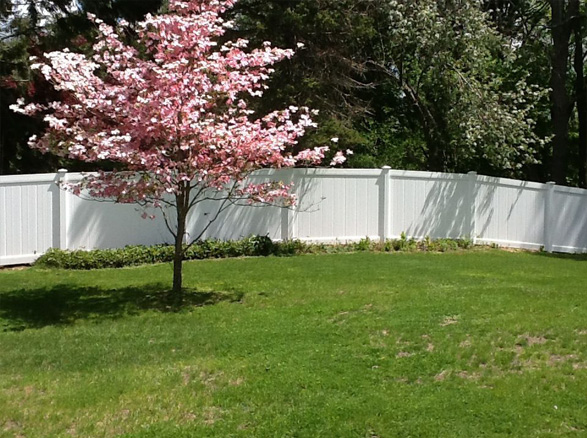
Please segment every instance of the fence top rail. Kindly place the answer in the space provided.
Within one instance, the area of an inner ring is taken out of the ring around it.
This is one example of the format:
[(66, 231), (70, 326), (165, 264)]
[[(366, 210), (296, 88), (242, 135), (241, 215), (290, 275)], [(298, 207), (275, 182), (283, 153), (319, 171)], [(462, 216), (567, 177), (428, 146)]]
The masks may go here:
[(574, 195), (578, 195), (587, 196), (587, 190), (585, 189), (572, 187), (560, 186), (555, 186), (554, 191), (555, 189), (555, 192), (572, 194)]
[(457, 174), (437, 172), (420, 171), (398, 170), (391, 170), (390, 173), (393, 178), (419, 179), (426, 180), (454, 180), (456, 181), (468, 179), (470, 175), (464, 174)]
[(344, 169), (322, 168), (293, 168), (295, 169), (274, 170), (271, 173), (271, 169), (264, 169), (256, 172), (252, 175), (272, 174), (278, 172), (293, 172), (294, 176), (317, 177), (378, 177), (382, 174), (382, 169)]
[(0, 186), (17, 184), (38, 183), (55, 182), (58, 177), (58, 173), (51, 173), (49, 174), (37, 174), (15, 175), (6, 175), (0, 176)]
[[(284, 169), (262, 169), (253, 173), (250, 177), (270, 177), (274, 176), (283, 177), (288, 174), (295, 177), (358, 177), (379, 178), (386, 170), (392, 178), (400, 178), (422, 180), (460, 181), (467, 180), (471, 176), (467, 174), (457, 174), (437, 172), (385, 169), (353, 169), (311, 168), (288, 168)], [(45, 174), (8, 175), (0, 175), (0, 186), (6, 186), (20, 184), (49, 183), (58, 181), (62, 173), (47, 173)], [(476, 175), (477, 182), (483, 184), (497, 185), (522, 189), (541, 190), (545, 189), (547, 185), (541, 183), (481, 175)], [(587, 196), (587, 189), (562, 186), (556, 185), (555, 192)], [(67, 180), (74, 183), (81, 180), (84, 176), (97, 174), (89, 172), (85, 173), (73, 172), (67, 174)]]
[(546, 184), (534, 182), (504, 178), (487, 176), (479, 175), (477, 181), (480, 183), (493, 185), (497, 185), (515, 188), (541, 190), (545, 189)]

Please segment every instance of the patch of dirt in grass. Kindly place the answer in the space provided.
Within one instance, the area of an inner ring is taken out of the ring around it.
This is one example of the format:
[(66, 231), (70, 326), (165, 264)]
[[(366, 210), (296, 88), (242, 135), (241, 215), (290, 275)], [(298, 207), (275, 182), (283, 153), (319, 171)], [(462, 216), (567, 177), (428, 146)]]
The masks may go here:
[(198, 417), (192, 412), (187, 412), (183, 414), (182, 419), (185, 422), (192, 422)]
[(332, 317), (328, 319), (328, 322), (338, 324), (343, 324), (346, 322), (346, 318), (353, 315), (361, 313), (369, 313), (373, 309), (373, 305), (374, 304), (370, 303), (365, 305), (359, 309), (354, 309), (345, 311), (341, 311)]
[(407, 377), (399, 377), (394, 379), (395, 382), (407, 385), (420, 385), (424, 383), (424, 382), (421, 377), (414, 380), (413, 378), (411, 379)]
[(463, 379), (468, 380), (478, 380), (481, 376), (482, 375), (478, 372), (465, 371), (461, 371), (457, 373), (457, 376)]
[(8, 420), (4, 422), (2, 430), (5, 432), (12, 432), (19, 433), (15, 431), (19, 431), (22, 430), (22, 426), (17, 422), (9, 419), (10, 420)]
[(230, 380), (229, 383), (229, 385), (234, 386), (239, 386), (243, 384), (244, 383), (244, 379), (240, 377), (239, 378)]
[(221, 419), (222, 415), (225, 412), (220, 408), (215, 406), (211, 406), (211, 407), (206, 408), (203, 415), (204, 419), (204, 424), (209, 425), (209, 426), (214, 424)]
[(34, 386), (29, 385), (24, 387), (24, 392), (26, 396), (28, 396), (32, 394), (36, 391), (34, 387)]
[(222, 376), (224, 374), (221, 372), (215, 372), (201, 371), (199, 377), (201, 383), (208, 387), (212, 388), (216, 387), (217, 382), (218, 378)]
[(575, 332), (579, 335), (587, 335), (587, 329), (582, 329), (584, 330), (578, 330)]
[(441, 324), (439, 325), (443, 327), (456, 324), (459, 322), (459, 316), (457, 315), (454, 315), (450, 316), (446, 316)]
[(396, 345), (398, 345), (409, 346), (413, 344), (409, 341), (404, 341), (401, 336), (396, 340)]
[(472, 344), (469, 338), (466, 339), (459, 343), (459, 347), (462, 348), (468, 348), (472, 346)]
[(443, 381), (452, 373), (448, 370), (443, 370), (443, 371), (437, 374), (434, 378), (434, 380), (438, 382)]
[(435, 348), (434, 344), (430, 343), (429, 342), (426, 348), (426, 351), (429, 352), (433, 352)]
[(340, 312), (331, 318), (328, 319), (328, 322), (334, 324), (338, 325), (342, 325), (346, 323), (347, 321), (345, 317), (350, 313), (347, 311), (343, 311), (345, 312)]
[(560, 355), (554, 355), (554, 354), (549, 356), (548, 363), (551, 366), (555, 366), (558, 364), (564, 363), (569, 361), (573, 361), (578, 358), (576, 354)]
[(396, 354), (396, 358), (402, 358), (409, 357), (413, 356), (413, 353), (402, 351), (401, 351)]
[(548, 340), (548, 339), (542, 336), (533, 336), (527, 333), (526, 334), (520, 335), (518, 338), (517, 344), (521, 344), (524, 343), (528, 346), (539, 345), (545, 344)]
[(370, 341), (369, 343), (372, 348), (381, 349), (385, 349), (387, 346), (387, 344), (380, 339), (374, 336), (372, 336), (370, 337)]
[(584, 432), (585, 430), (585, 428), (583, 428), (577, 425), (571, 425), (565, 422), (564, 421), (561, 425), (564, 429), (573, 432)]
[(67, 434), (73, 437), (79, 436), (78, 435), (76, 426), (75, 422), (74, 424), (73, 422), (67, 430)]
[[(510, 352), (512, 356), (509, 366), (506, 362), (496, 363), (495, 356), (490, 361), (489, 365), (494, 374), (501, 375), (507, 373), (520, 374), (525, 372), (543, 369), (559, 367), (570, 363), (574, 369), (580, 369), (587, 368), (587, 363), (583, 362), (579, 354), (572, 352), (567, 353), (556, 349), (556, 341), (541, 335), (533, 335), (526, 333), (516, 337), (515, 344), (510, 347), (504, 346), (495, 348), (500, 352)], [(542, 346), (542, 348), (535, 347)]]

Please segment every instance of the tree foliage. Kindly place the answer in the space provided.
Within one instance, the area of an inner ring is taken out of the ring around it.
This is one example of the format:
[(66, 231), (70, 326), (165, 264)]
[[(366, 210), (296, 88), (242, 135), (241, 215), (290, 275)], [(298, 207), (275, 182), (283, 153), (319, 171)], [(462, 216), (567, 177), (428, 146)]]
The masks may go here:
[[(578, 0), (381, 0), (240, 0), (229, 14), (236, 24), (223, 38), (228, 39), (245, 38), (257, 46), (268, 40), (284, 47), (306, 46), (296, 56), (277, 65), (264, 97), (251, 104), (254, 110), (264, 114), (287, 103), (320, 109), (319, 128), (299, 141), (298, 149), (320, 145), (337, 136), (339, 150), (351, 148), (356, 152), (348, 161), (349, 166), (368, 167), (390, 165), (396, 168), (459, 171), (475, 170), (487, 174), (545, 181), (554, 178), (560, 183), (587, 185), (587, 134), (584, 59), (586, 5)], [(16, 98), (31, 95), (31, 82), (35, 94), (45, 89), (43, 79), (29, 73), (27, 56), (75, 45), (78, 51), (90, 54), (94, 35), (82, 13), (60, 10), (67, 2), (61, 0), (25, 1), (61, 16), (49, 26), (0, 42), (3, 125), (0, 167), (4, 172), (52, 170), (63, 161), (35, 159), (35, 152), (27, 151), (25, 137), (40, 130), (39, 125), (8, 114), (6, 109)], [(121, 19), (136, 23), (147, 12), (163, 11), (166, 5), (160, 0), (84, 0), (78, 2), (81, 12), (92, 12), (111, 26)], [(121, 36), (129, 45), (137, 38), (132, 25)], [(13, 26), (22, 27), (34, 21), (24, 13), (23, 19), (11, 21)], [(13, 0), (1, 0), (0, 9), (8, 17)], [(80, 35), (89, 43), (79, 45)]]
[[(53, 171), (64, 166), (72, 170), (92, 170), (92, 167), (69, 160), (53, 156), (44, 156), (26, 146), (30, 135), (42, 133), (43, 125), (32, 119), (16, 114), (7, 108), (18, 99), (25, 97), (40, 103), (49, 101), (56, 98), (54, 91), (44, 78), (30, 69), (29, 56), (39, 56), (43, 53), (68, 47), (74, 47), (76, 51), (90, 53), (95, 32), (85, 13), (93, 12), (108, 22), (114, 22), (120, 18), (127, 18), (132, 24), (149, 12), (156, 12), (161, 6), (163, 0), (148, 0), (137, 2), (132, 0), (98, 1), (87, 0), (74, 3), (68, 0), (2, 0), (0, 7), (0, 22), (2, 26), (0, 38), (0, 174), (28, 172), (28, 173)], [(132, 31), (127, 36), (132, 37)]]

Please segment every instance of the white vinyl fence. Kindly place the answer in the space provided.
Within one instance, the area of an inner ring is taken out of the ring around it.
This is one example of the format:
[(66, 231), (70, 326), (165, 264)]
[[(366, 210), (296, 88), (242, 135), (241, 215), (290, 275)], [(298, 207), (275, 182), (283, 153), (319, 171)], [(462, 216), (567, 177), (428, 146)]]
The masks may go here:
[[(353, 241), (366, 237), (373, 239), (398, 238), (403, 231), (410, 238), (471, 238), (477, 243), (495, 243), (501, 246), (561, 252), (587, 252), (587, 190), (476, 175), (403, 171), (384, 169), (302, 169), (258, 172), (254, 178), (293, 181), (300, 201), (295, 210), (282, 209), (275, 207), (230, 207), (207, 230), (203, 238), (236, 239), (253, 234), (267, 235), (273, 239), (298, 239), (312, 241), (335, 242)], [(59, 189), (57, 183), (62, 180), (77, 181), (82, 175), (63, 172), (57, 174), (0, 176), (0, 265), (30, 263), (49, 248), (76, 249), (112, 248), (128, 245), (170, 243), (171, 237), (160, 216), (154, 220), (141, 219), (139, 207), (82, 199)], [(218, 208), (216, 202), (201, 203), (190, 217), (188, 229), (192, 237), (199, 233)]]

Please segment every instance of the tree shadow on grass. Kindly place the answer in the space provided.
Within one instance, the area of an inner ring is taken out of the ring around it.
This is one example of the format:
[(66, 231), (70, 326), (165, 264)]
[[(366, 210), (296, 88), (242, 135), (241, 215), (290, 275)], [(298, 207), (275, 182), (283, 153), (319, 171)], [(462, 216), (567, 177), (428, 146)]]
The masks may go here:
[(114, 289), (107, 289), (95, 287), (79, 287), (69, 284), (61, 284), (49, 288), (27, 289), (19, 289), (0, 294), (0, 331), (17, 331), (54, 325), (67, 325), (79, 320), (96, 320), (113, 319), (128, 315), (135, 315), (144, 311), (153, 310), (163, 312), (174, 312), (193, 307), (212, 305), (222, 301), (234, 302), (242, 300), (244, 293), (236, 291), (219, 292), (211, 291), (184, 291), (180, 305), (162, 284), (154, 284), (137, 287), (125, 287)]

